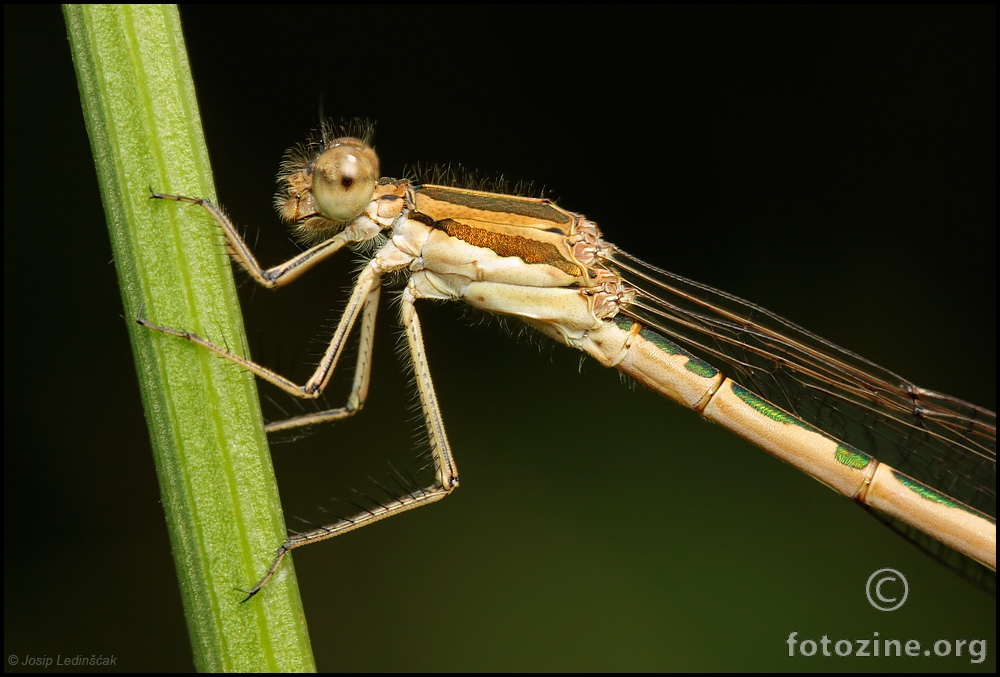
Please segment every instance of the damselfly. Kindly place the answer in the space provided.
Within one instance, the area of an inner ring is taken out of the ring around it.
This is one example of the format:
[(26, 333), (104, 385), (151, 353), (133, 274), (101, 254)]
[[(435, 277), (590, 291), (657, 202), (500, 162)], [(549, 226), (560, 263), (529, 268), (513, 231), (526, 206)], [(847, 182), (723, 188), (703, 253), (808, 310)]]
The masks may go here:
[[(359, 412), (369, 391), (374, 330), (384, 277), (400, 272), (407, 278), (401, 295), (401, 316), (433, 460), (434, 480), (366, 509), (287, 539), (271, 566), (246, 599), (256, 595), (277, 570), (286, 552), (442, 499), (458, 487), (458, 473), (431, 378), (415, 302), (419, 299), (463, 301), (476, 309), (520, 319), (557, 342), (576, 348), (666, 397), (683, 404), (873, 510), (919, 544), (971, 576), (982, 567), (995, 573), (995, 413), (920, 387), (753, 304), (645, 263), (606, 241), (596, 224), (547, 200), (406, 180), (380, 178), (378, 159), (368, 140), (369, 128), (360, 123), (347, 130), (326, 125), (319, 136), (286, 155), (277, 203), (282, 216), (311, 247), (277, 267), (263, 269), (230, 220), (206, 199), (159, 194), (154, 197), (198, 204), (212, 215), (225, 234), (232, 257), (258, 284), (271, 289), (285, 284), (345, 248), (370, 249), (373, 255), (358, 277), (343, 314), (313, 375), (302, 385), (191, 332), (161, 326), (139, 316), (139, 324), (204, 347), (296, 397), (317, 399), (329, 384), (350, 334), (358, 326), (360, 345), (351, 393), (343, 406), (268, 424), (269, 433), (340, 420)], [(712, 363), (726, 364), (726, 376)]]

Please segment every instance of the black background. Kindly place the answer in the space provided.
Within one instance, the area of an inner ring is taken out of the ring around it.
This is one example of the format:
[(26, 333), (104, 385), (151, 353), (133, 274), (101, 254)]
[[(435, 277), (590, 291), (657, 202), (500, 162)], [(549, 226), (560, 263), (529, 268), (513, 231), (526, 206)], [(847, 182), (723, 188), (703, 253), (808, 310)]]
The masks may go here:
[[(396, 176), (410, 163), (461, 163), (485, 174), (525, 180), (600, 223), (608, 239), (655, 264), (749, 298), (928, 387), (995, 408), (995, 7), (767, 8), (596, 8), (182, 7), (181, 11), (220, 198), (238, 222), (248, 225), (262, 261), (273, 264), (294, 252), (269, 206), (281, 153), (316, 125), (320, 102), (327, 115), (374, 118), (383, 173)], [(431, 365), (462, 476), (463, 488), (442, 504), (295, 554), (318, 666), (335, 670), (681, 669), (995, 669), (995, 600), (940, 569), (843, 498), (680, 408), (619, 384), (615, 374), (546, 343), (512, 339), (494, 323), (469, 322), (458, 307), (422, 307)], [(89, 148), (59, 9), (5, 6), (5, 291), (5, 656), (112, 655), (128, 670), (190, 670), (192, 662)], [(273, 445), (286, 514), (319, 517), (315, 506), (384, 468), (386, 457), (413, 458), (412, 389), (393, 354), (398, 334), (391, 309), (382, 314), (372, 397), (363, 415), (295, 444)], [(337, 317), (354, 265), (344, 260), (274, 295), (242, 285), (248, 331), (256, 358), (293, 375), (307, 374), (326, 326)], [(991, 654), (981, 666), (962, 659), (788, 659), (785, 640), (791, 631), (804, 638), (974, 639), (989, 638)], [(910, 602), (894, 615), (875, 612), (864, 599), (864, 580), (882, 565), (901, 569), (911, 582)], [(287, 399), (261, 387), (282, 408)]]

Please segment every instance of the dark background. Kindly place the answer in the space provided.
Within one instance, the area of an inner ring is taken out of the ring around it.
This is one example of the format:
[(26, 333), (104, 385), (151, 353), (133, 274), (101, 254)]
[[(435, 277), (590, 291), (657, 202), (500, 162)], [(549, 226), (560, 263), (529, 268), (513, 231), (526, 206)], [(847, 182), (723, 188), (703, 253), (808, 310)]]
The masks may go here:
[[(220, 198), (270, 265), (294, 253), (272, 210), (273, 178), (283, 151), (316, 125), (321, 94), (326, 115), (374, 118), (383, 173), (397, 176), (408, 163), (454, 163), (544, 187), (564, 206), (598, 220), (609, 240), (657, 265), (751, 299), (927, 387), (995, 408), (995, 8), (645, 8), (184, 7), (182, 15)], [(995, 599), (945, 571), (843, 498), (694, 415), (641, 390), (619, 385), (617, 375), (549, 343), (516, 339), (452, 306), (424, 306), (422, 312), (431, 366), (464, 484), (448, 501), (294, 555), (318, 666), (328, 670), (829, 670), (995, 670)], [(114, 655), (127, 670), (184, 670), (193, 667), (106, 232), (62, 20), (57, 7), (5, 7), (4, 410), (5, 656)], [(395, 358), (395, 311), (387, 304), (380, 322), (372, 396), (363, 415), (292, 444), (272, 446), (286, 514), (319, 519), (316, 506), (415, 454), (411, 386)], [(242, 286), (250, 344), (258, 359), (302, 379), (339, 312), (354, 265), (345, 256), (277, 294)], [(989, 639), (990, 658), (978, 666), (956, 658), (788, 659), (788, 633), (818, 639)], [(880, 614), (863, 597), (866, 577), (888, 565), (909, 577), (910, 599), (900, 612)], [(266, 415), (295, 404), (262, 386)], [(340, 402), (347, 387), (335, 381), (330, 402)]]

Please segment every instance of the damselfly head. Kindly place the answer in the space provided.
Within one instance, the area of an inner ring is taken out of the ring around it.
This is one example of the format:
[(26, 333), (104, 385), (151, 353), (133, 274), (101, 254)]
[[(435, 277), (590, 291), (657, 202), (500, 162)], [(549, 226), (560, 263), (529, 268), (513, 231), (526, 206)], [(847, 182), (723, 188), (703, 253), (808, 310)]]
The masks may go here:
[(312, 190), (315, 203), (321, 213), (332, 220), (348, 221), (358, 216), (370, 202), (379, 176), (379, 161), (374, 151), (358, 138), (344, 137), (335, 140), (312, 164)]
[(377, 155), (366, 139), (372, 128), (356, 121), (344, 131), (357, 129), (361, 136), (331, 136), (335, 129), (331, 124), (324, 124), (320, 137), (293, 148), (287, 152), (278, 177), (281, 187), (276, 198), (276, 205), (283, 220), (295, 226), (297, 237), (307, 242), (321, 241), (348, 224), (361, 214), (370, 202), (379, 178), (379, 163)]

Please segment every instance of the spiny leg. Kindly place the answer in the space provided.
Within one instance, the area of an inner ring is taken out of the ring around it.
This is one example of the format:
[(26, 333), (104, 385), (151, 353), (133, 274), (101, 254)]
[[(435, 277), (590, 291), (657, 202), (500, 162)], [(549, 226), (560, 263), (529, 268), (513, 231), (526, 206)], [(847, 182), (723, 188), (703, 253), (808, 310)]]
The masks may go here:
[[(256, 363), (189, 331), (174, 329), (156, 324), (143, 317), (141, 307), (136, 319), (139, 325), (165, 334), (183, 339), (200, 346), (240, 366), (268, 382), (297, 397), (311, 399), (318, 397), (327, 386), (342, 352), (348, 335), (358, 317), (371, 301), (378, 302), (381, 273), (377, 272), (373, 262), (362, 271), (332, 338), (317, 368), (305, 384), (301, 386), (272, 370)], [(359, 369), (365, 373), (364, 384), (358, 394), (367, 390), (367, 366), (362, 369), (359, 364)], [(359, 359), (370, 357), (370, 348), (367, 356), (359, 353)]]
[[(375, 231), (349, 227), (329, 239), (281, 264), (266, 270), (262, 268), (233, 223), (224, 212), (207, 199), (152, 192), (152, 198), (198, 205), (212, 216), (225, 235), (230, 255), (255, 281), (267, 288), (274, 288), (292, 281), (314, 265), (337, 252), (346, 245), (366, 239)], [(364, 303), (359, 352), (352, 389), (345, 406), (270, 423), (265, 428), (268, 433), (304, 426), (344, 419), (360, 410), (367, 396), (370, 374), (375, 317), (380, 289), (376, 286)], [(305, 396), (293, 382), (264, 367), (249, 362), (190, 332), (174, 330), (145, 320), (140, 312), (139, 323), (144, 326), (194, 342), (240, 365), (288, 392), (290, 387), (296, 389), (295, 396)]]
[(401, 315), (409, 348), (435, 469), (435, 480), (430, 486), (407, 493), (389, 502), (333, 523), (290, 537), (282, 544), (274, 561), (260, 581), (250, 590), (244, 591), (247, 595), (243, 602), (247, 601), (257, 594), (274, 575), (286, 554), (291, 550), (312, 543), (324, 540), (352, 531), (397, 514), (438, 501), (450, 494), (458, 485), (458, 473), (447, 438), (427, 362), (420, 324), (413, 304), (417, 297), (411, 280), (403, 292)]
[(276, 288), (290, 282), (321, 261), (335, 254), (346, 245), (371, 239), (378, 230), (365, 229), (361, 231), (349, 227), (283, 263), (268, 269), (263, 269), (233, 223), (224, 212), (207, 199), (153, 192), (151, 198), (187, 203), (198, 205), (210, 214), (222, 230), (226, 238), (230, 255), (257, 283), (267, 288)]
[(306, 414), (268, 423), (265, 426), (266, 433), (271, 433), (306, 426), (337, 421), (350, 417), (360, 411), (366, 401), (369, 390), (376, 318), (381, 286), (375, 286), (363, 303), (358, 350), (352, 387), (345, 406)]

